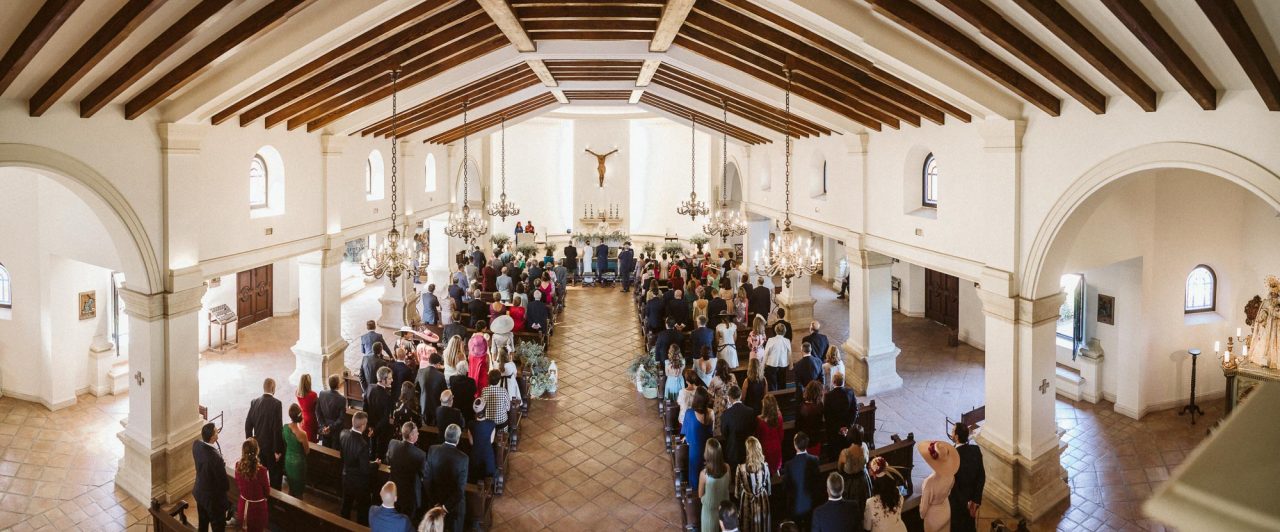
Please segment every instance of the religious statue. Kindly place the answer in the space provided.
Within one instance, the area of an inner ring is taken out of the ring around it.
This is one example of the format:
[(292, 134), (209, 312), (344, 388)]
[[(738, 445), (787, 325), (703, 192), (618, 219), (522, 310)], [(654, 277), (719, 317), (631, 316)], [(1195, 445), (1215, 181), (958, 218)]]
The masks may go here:
[(1249, 361), (1256, 365), (1275, 369), (1280, 366), (1280, 278), (1273, 275), (1266, 278), (1266, 284), (1268, 288), (1268, 297), (1262, 300), (1254, 317), (1251, 334), (1248, 340), (1249, 354)]
[(598, 164), (597, 168), (599, 177), (599, 186), (603, 188), (603, 182), (605, 177), (606, 167), (605, 161), (607, 157), (620, 151), (616, 148), (612, 151), (605, 154), (599, 154), (588, 148), (585, 151), (593, 155), (597, 158)]

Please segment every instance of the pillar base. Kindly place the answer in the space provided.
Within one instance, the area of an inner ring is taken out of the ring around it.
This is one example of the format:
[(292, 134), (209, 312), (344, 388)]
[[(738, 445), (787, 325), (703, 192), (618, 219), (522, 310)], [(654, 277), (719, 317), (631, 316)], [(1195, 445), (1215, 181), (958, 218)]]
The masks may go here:
[[(380, 327), (393, 330), (397, 330), (406, 325), (404, 321), (404, 312), (406, 303), (402, 298), (398, 299), (389, 299), (385, 298), (379, 298), (379, 302), (382, 306), (382, 311), (375, 323)], [(393, 289), (388, 284), (387, 291)], [(399, 285), (394, 290), (400, 290)]]
[[(791, 323), (797, 331), (806, 330), (808, 325), (814, 318), (814, 306), (815, 302), (812, 298), (802, 300), (785, 302), (781, 302), (782, 307), (786, 309), (786, 320)], [(802, 337), (804, 335), (798, 335), (797, 338)]]
[(139, 442), (125, 430), (116, 435), (124, 445), (124, 450), (115, 479), (116, 485), (140, 502), (148, 506), (153, 498), (168, 503), (181, 499), (193, 489), (195, 480), (195, 469), (191, 446), (199, 435), (199, 429), (203, 421), (199, 421), (185, 432), (187, 436), (174, 443), (160, 445), (152, 449), (147, 443)]
[(1100, 355), (1096, 357), (1086, 356), (1082, 355), (1079, 359), (1080, 365), (1080, 374), (1082, 379), (1081, 388), (1081, 399), (1090, 403), (1097, 403), (1101, 397), (1102, 391), (1102, 367), (1103, 357)]
[(296, 386), (302, 374), (307, 373), (311, 374), (313, 389), (324, 389), (327, 377), (334, 374), (341, 375), (345, 367), (344, 353), (349, 343), (344, 340), (339, 340), (323, 349), (324, 353), (319, 353), (299, 344), (292, 347), (291, 349), (295, 356), (295, 369), (289, 377), (290, 382)]
[(896, 360), (901, 351), (896, 345), (890, 344), (887, 349), (882, 349), (877, 353), (863, 354), (858, 347), (845, 343), (844, 350), (851, 354), (847, 357), (846, 364), (848, 374), (845, 379), (858, 395), (869, 396), (902, 388), (903, 381), (896, 369)]
[(1049, 513), (1070, 499), (1070, 489), (1065, 479), (1066, 473), (1059, 461), (1063, 446), (1056, 446), (1032, 460), (1020, 455), (1008, 453), (979, 434), (977, 442), (983, 451), (987, 482), (984, 491), (984, 501), (989, 502), (1009, 513), (1034, 521)]

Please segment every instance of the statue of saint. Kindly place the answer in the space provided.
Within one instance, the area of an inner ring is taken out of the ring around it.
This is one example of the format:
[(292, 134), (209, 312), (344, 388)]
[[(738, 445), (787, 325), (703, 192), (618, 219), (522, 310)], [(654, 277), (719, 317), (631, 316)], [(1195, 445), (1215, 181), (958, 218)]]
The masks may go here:
[(1266, 282), (1268, 289), (1268, 297), (1262, 300), (1255, 316), (1249, 343), (1249, 361), (1254, 364), (1274, 369), (1280, 367), (1280, 279), (1275, 276), (1268, 276)]

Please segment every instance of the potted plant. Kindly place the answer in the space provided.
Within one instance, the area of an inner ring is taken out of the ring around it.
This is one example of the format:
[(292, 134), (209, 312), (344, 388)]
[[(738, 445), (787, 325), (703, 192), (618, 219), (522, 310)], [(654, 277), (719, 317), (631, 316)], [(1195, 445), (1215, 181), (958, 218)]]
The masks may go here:
[(699, 254), (703, 252), (703, 246), (710, 241), (709, 237), (706, 235), (701, 233), (697, 233), (689, 237), (689, 242), (695, 245)]
[(535, 244), (523, 244), (517, 246), (516, 250), (518, 254), (523, 254), (526, 261), (531, 260), (536, 260), (538, 248)]
[(658, 397), (659, 368), (654, 354), (647, 351), (633, 361), (628, 370), (629, 377), (635, 382), (637, 390), (647, 399), (654, 399)]
[(642, 252), (646, 255), (651, 257), (655, 255), (657, 250), (656, 244), (652, 242), (646, 242), (642, 248)]
[(683, 245), (676, 241), (668, 241), (663, 244), (661, 249), (663, 253), (673, 257), (682, 254), (684, 251)]
[(546, 356), (544, 346), (535, 342), (520, 342), (516, 348), (516, 357), (519, 364), (530, 369), (529, 384), (529, 391), (531, 398), (537, 398), (548, 394), (554, 396), (557, 384), (555, 363)]
[(500, 253), (503, 248), (510, 242), (511, 238), (510, 236), (504, 233), (493, 234), (489, 239), (493, 247), (495, 253)]

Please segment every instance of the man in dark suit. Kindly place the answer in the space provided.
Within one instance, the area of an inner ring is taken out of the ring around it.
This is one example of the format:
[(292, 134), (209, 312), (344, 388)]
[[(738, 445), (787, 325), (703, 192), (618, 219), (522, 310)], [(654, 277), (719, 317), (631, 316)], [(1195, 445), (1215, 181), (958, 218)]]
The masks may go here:
[(387, 365), (387, 361), (383, 357), (385, 346), (383, 343), (376, 343), (370, 353), (363, 355), (359, 375), (362, 387), (362, 391), (366, 392), (376, 384), (377, 374), (378, 369)]
[[(714, 331), (707, 326), (707, 316), (699, 316), (697, 319), (697, 327), (692, 331), (691, 336), (693, 347), (693, 353), (686, 353), (685, 359), (690, 359), (699, 357), (703, 346), (712, 348), (714, 339)], [(711, 357), (714, 359), (717, 355), (713, 349)]]
[(756, 426), (756, 414), (752, 409), (741, 402), (741, 388), (735, 384), (730, 384), (727, 390), (727, 396), (731, 403), (722, 415), (722, 431), (724, 435), (724, 454), (726, 462), (730, 465), (730, 470), (734, 470), (736, 466), (744, 463), (746, 451), (745, 447), (746, 439), (753, 434)]
[(442, 433), (451, 424), (461, 427), (466, 427), (466, 420), (460, 410), (454, 407), (455, 396), (451, 390), (444, 390), (440, 396), (440, 404), (436, 407), (435, 414), (435, 427)]
[(832, 390), (826, 393), (823, 399), (823, 409), (824, 431), (826, 435), (826, 441), (822, 448), (825, 455), (828, 450), (832, 451), (831, 457), (836, 457), (840, 451), (848, 446), (847, 435), (850, 427), (855, 424), (857, 415), (857, 402), (853, 391), (845, 387), (843, 375), (833, 375)]
[(477, 269), (483, 269), (487, 264), (485, 255), (478, 245), (473, 248), (471, 259), (472, 264), (476, 266)]
[(400, 428), (401, 439), (390, 442), (387, 455), (387, 462), (390, 467), (390, 480), (396, 484), (398, 497), (396, 504), (396, 510), (414, 520), (418, 515), (422, 493), (422, 483), (427, 479), (426, 453), (416, 446), (419, 435), (418, 427), (412, 422), (406, 422)]
[(602, 239), (594, 249), (595, 269), (597, 275), (601, 275), (608, 270), (608, 259), (609, 247)]
[(224, 530), (229, 506), (227, 495), (229, 485), (225, 463), (220, 451), (216, 446), (218, 439), (218, 431), (213, 423), (206, 423), (202, 428), (200, 441), (193, 442), (192, 449), (196, 474), (195, 484), (192, 493), (197, 508), (199, 532), (210, 530), (220, 532)]
[(783, 488), (787, 502), (784, 510), (800, 525), (802, 530), (807, 528), (813, 508), (820, 499), (821, 494), (818, 459), (805, 451), (810, 445), (808, 436), (803, 432), (797, 432), (794, 438), (796, 454), (793, 458), (785, 463), (781, 469)]
[(838, 472), (833, 472), (828, 475), (826, 483), (828, 497), (828, 501), (815, 509), (813, 515), (811, 532), (844, 532), (852, 530), (861, 530), (863, 520), (864, 508), (860, 507), (855, 501), (843, 499), (844, 485), (843, 477)]
[(398, 498), (398, 490), (393, 482), (387, 481), (380, 491), (381, 505), (371, 507), (368, 511), (370, 518), (370, 528), (372, 532), (415, 532), (410, 517), (400, 513), (395, 509)]
[(681, 345), (683, 341), (683, 335), (675, 329), (676, 321), (671, 318), (666, 318), (666, 328), (658, 334), (655, 340), (655, 356), (660, 367), (664, 367), (667, 359), (670, 346), (675, 345)]
[(955, 475), (955, 483), (949, 495), (949, 504), (951, 508), (951, 531), (956, 532), (976, 532), (975, 518), (981, 504), (985, 483), (985, 472), (982, 455), (979, 446), (969, 443), (969, 429), (963, 422), (957, 422), (954, 426), (952, 437), (961, 463)]
[(341, 383), (341, 377), (335, 374), (328, 378), (328, 389), (319, 394), (315, 407), (320, 440), (325, 447), (332, 449), (338, 449), (339, 435), (343, 425), (343, 419), (347, 404), (346, 397), (338, 390)]
[(433, 283), (428, 285), (426, 290), (421, 293), (420, 300), (420, 315), (423, 323), (432, 325), (439, 324), (440, 320), (440, 303), (438, 298), (435, 293), (436, 285)]
[(387, 345), (383, 336), (376, 331), (376, 322), (369, 319), (366, 323), (367, 332), (361, 336), (361, 352), (366, 355), (374, 353), (374, 344), (381, 343), (386, 350)]
[(366, 391), (364, 398), (364, 411), (369, 415), (369, 422), (373, 430), (372, 453), (372, 458), (377, 459), (384, 458), (388, 442), (393, 435), (394, 429), (391, 423), (391, 415), (394, 409), (395, 401), (392, 388), (393, 378), (392, 370), (388, 367), (378, 369), (377, 378), (377, 384)]
[(665, 314), (668, 320), (675, 320), (677, 325), (684, 325), (683, 330), (688, 330), (692, 329), (692, 323), (689, 303), (684, 300), (684, 294), (682, 290), (674, 290), (673, 297), (666, 303), (665, 310)]
[(754, 315), (758, 315), (766, 320), (769, 318), (772, 299), (772, 292), (765, 286), (763, 277), (758, 277), (755, 285), (748, 294), (748, 321), (754, 321)]
[(789, 321), (785, 320), (786, 312), (784, 308), (777, 308), (776, 311), (777, 320), (767, 328), (770, 330), (774, 329), (777, 325), (781, 325), (783, 327), (783, 331), (782, 335), (789, 341), (793, 339), (793, 331), (792, 326)]
[(541, 263), (534, 261), (534, 257), (529, 257), (526, 270), (529, 276), (530, 284), (532, 285), (536, 285), (536, 281), (541, 277), (543, 270)]
[(481, 290), (477, 289), (471, 293), (472, 298), (466, 307), (469, 314), (468, 319), (468, 325), (470, 328), (477, 329), (477, 322), (488, 320), (488, 310), (489, 306), (481, 299)]
[(810, 381), (822, 379), (822, 360), (814, 354), (812, 344), (807, 343), (803, 343), (801, 347), (804, 355), (792, 365), (795, 372), (795, 381), (798, 390), (803, 390)]
[(813, 346), (813, 354), (820, 359), (824, 359), (830, 346), (830, 343), (826, 335), (820, 333), (821, 323), (815, 320), (810, 323), (809, 330), (811, 333), (802, 338), (802, 342), (807, 343)]
[(655, 297), (645, 302), (644, 308), (645, 324), (646, 328), (649, 333), (657, 333), (663, 328), (663, 324), (665, 320), (665, 312), (664, 299)]
[(578, 271), (578, 249), (570, 242), (563, 250), (565, 260), (564, 265), (572, 275)]
[(362, 525), (369, 525), (370, 489), (378, 464), (377, 460), (370, 461), (371, 445), (367, 435), (368, 416), (364, 411), (354, 413), (352, 420), (352, 428), (342, 431), (340, 439), (341, 448), (340, 453), (343, 462), (342, 477), (342, 495), (341, 516), (348, 520), (354, 509), (356, 522)]
[(403, 383), (415, 380), (416, 374), (407, 362), (407, 358), (412, 351), (407, 350), (402, 357), (399, 352), (389, 365), (392, 371), (393, 377), (392, 387), (391, 389), (394, 395), (398, 397)]
[(707, 293), (709, 300), (707, 312), (712, 324), (718, 323), (722, 314), (728, 313), (729, 303), (724, 299), (720, 297), (720, 293), (712, 291)]
[(429, 358), (427, 366), (420, 368), (416, 377), (416, 382), (420, 395), (420, 411), (426, 424), (435, 425), (435, 409), (439, 404), (440, 393), (448, 388), (443, 373), (443, 361), (440, 353), (432, 353)]
[(534, 290), (532, 299), (527, 305), (525, 312), (525, 328), (528, 330), (541, 333), (546, 333), (548, 326), (550, 315), (550, 311), (547, 306), (542, 300), (543, 294), (542, 290)]
[[(476, 380), (470, 377), (467, 370), (465, 361), (460, 361), (457, 367), (458, 372), (449, 378), (449, 387), (455, 402), (460, 406), (469, 405), (477, 396), (478, 386)], [(469, 423), (474, 421), (474, 412), (469, 408), (461, 408), (463, 418)], [(459, 425), (465, 428), (467, 425)]]
[(465, 308), (464, 301), (465, 289), (461, 286), (451, 283), (447, 289), (447, 293), (448, 297), (454, 300), (454, 308), (460, 310)]
[(259, 445), (259, 458), (262, 465), (268, 470), (271, 488), (280, 489), (283, 473), (281, 459), (285, 450), (282, 434), (283, 425), (282, 403), (273, 396), (276, 384), (272, 378), (266, 378), (263, 384), (263, 395), (252, 401), (245, 422), (245, 435), (256, 439)]
[(430, 447), (427, 458), (428, 472), (428, 505), (443, 505), (448, 513), (446, 529), (455, 532), (462, 532), (465, 520), (465, 487), (468, 477), (469, 456), (456, 448), (461, 435), (461, 427), (457, 425), (449, 425), (444, 432), (444, 443)]
[(634, 256), (634, 252), (631, 247), (631, 243), (628, 241), (623, 244), (623, 249), (619, 252), (618, 259), (619, 274), (622, 279), (622, 292), (628, 292), (630, 288), (632, 280), (632, 275), (634, 271), (636, 262)]

